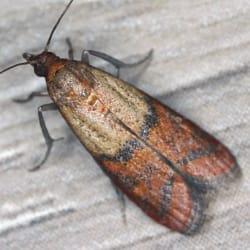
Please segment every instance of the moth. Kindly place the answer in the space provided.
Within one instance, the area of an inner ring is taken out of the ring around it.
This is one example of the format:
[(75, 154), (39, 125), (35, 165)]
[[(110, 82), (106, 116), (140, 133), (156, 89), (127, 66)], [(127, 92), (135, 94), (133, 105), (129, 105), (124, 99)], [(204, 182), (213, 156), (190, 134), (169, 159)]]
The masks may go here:
[[(37, 170), (45, 162), (49, 155), (54, 141), (48, 131), (43, 116), (43, 112), (51, 110), (58, 110), (78, 138), (115, 185), (134, 202), (147, 214), (159, 223), (173, 230), (186, 234), (192, 234), (198, 231), (205, 218), (204, 196), (208, 191), (217, 187), (222, 180), (239, 172), (239, 167), (235, 158), (223, 144), (189, 120), (142, 91), (120, 79), (119, 70), (126, 67), (132, 67), (152, 58), (152, 51), (140, 62), (133, 64), (127, 64), (101, 52), (89, 50), (84, 50), (81, 61), (74, 60), (71, 42), (67, 40), (69, 47), (69, 59), (63, 59), (48, 51), (54, 33), (61, 20), (73, 2), (71, 0), (53, 28), (43, 52), (37, 55), (24, 53), (23, 56), (26, 62), (14, 65), (0, 72), (1, 73), (21, 65), (30, 64), (34, 69), (35, 74), (46, 79), (48, 93), (53, 103), (42, 105), (38, 110), (39, 121), (47, 146), (46, 155), (40, 164), (32, 170)], [(107, 61), (117, 67), (118, 75), (114, 76), (90, 65), (89, 60), (89, 55), (95, 56)], [(27, 101), (36, 96), (43, 96), (48, 94), (46, 93), (33, 92), (26, 100), (15, 100), (21, 102)]]

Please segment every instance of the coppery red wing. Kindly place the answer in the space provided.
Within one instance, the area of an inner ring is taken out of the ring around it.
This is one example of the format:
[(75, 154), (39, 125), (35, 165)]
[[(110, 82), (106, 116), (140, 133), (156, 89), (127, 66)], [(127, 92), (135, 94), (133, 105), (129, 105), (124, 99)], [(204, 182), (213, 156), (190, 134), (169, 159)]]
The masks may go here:
[(192, 234), (198, 230), (203, 223), (204, 219), (204, 213), (203, 200), (201, 196), (197, 191), (190, 188), (182, 177), (170, 168), (158, 154), (152, 150), (142, 142), (136, 140), (132, 140), (125, 145), (121, 151), (114, 158), (101, 157), (97, 160), (102, 168), (111, 178), (116, 185), (147, 214), (159, 223), (179, 232), (186, 234)]
[(225, 146), (212, 136), (207, 133), (190, 121), (174, 111), (155, 100), (151, 99), (150, 103), (155, 122), (150, 128), (144, 138), (145, 141), (157, 150), (167, 159), (172, 162), (179, 173), (190, 183), (195, 185), (199, 188), (206, 189), (211, 187), (215, 187), (220, 183), (222, 179), (232, 175), (233, 176), (240, 171), (235, 158)]

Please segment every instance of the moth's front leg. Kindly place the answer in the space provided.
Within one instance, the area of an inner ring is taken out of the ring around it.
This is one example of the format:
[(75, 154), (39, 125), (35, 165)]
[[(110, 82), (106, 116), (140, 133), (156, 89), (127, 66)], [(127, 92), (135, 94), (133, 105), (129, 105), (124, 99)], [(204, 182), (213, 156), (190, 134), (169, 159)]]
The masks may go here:
[(38, 113), (39, 121), (44, 138), (47, 146), (47, 150), (44, 157), (40, 163), (36, 166), (33, 168), (29, 170), (31, 171), (35, 171), (41, 168), (41, 166), (45, 163), (49, 156), (54, 142), (57, 141), (61, 140), (64, 138), (53, 139), (50, 135), (47, 128), (43, 115), (43, 112), (47, 111), (58, 110), (57, 106), (53, 103), (49, 103), (51, 104), (45, 104), (39, 107), (38, 109)]

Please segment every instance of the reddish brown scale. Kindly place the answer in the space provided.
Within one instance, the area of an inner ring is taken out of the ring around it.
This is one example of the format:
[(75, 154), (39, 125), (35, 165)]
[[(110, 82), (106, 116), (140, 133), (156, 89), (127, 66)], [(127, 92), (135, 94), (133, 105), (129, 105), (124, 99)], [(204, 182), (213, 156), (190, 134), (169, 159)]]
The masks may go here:
[(235, 159), (226, 147), (213, 137), (201, 129), (195, 124), (169, 108), (156, 101), (151, 104), (155, 107), (157, 118), (158, 116), (158, 122), (156, 126), (151, 129), (147, 141), (169, 159), (184, 173), (197, 179), (201, 183), (211, 186), (216, 185), (216, 180), (223, 175), (233, 173), (237, 169), (237, 164)]
[[(192, 191), (181, 177), (170, 169), (165, 163), (160, 160), (158, 156), (147, 147), (144, 148), (136, 150), (133, 154), (133, 156), (128, 162), (114, 162), (114, 160), (99, 160), (100, 165), (104, 168), (104, 170), (121, 189), (125, 193), (136, 203), (138, 204), (141, 209), (158, 222), (174, 230), (186, 233), (192, 233), (198, 229), (203, 220), (202, 201), (199, 196), (192, 198)], [(150, 167), (149, 171), (146, 169)]]

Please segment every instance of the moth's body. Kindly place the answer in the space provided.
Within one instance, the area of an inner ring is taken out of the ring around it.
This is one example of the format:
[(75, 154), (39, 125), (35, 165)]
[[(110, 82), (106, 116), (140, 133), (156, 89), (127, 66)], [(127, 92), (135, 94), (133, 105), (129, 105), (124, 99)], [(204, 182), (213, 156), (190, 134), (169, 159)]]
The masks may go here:
[(136, 88), (109, 74), (81, 62), (61, 59), (50, 53), (46, 53), (46, 77), (48, 93), (57, 106), (60, 112), (79, 139), (116, 185), (144, 210), (148, 214), (160, 223), (172, 229), (188, 234), (195, 232), (203, 222), (204, 216), (204, 211), (201, 191), (214, 186), (220, 177), (225, 176), (237, 169), (236, 160), (224, 146), (193, 123)]
[[(69, 60), (60, 58), (48, 51), (53, 35), (63, 17), (73, 2), (71, 0), (55, 24), (50, 34), (44, 50), (41, 54), (35, 55), (24, 53), (23, 56), (26, 62), (17, 64), (0, 71), (0, 74), (18, 66), (29, 64), (33, 66), (36, 75), (46, 78), (48, 92), (54, 103), (42, 105), (38, 110), (39, 120), (47, 146), (47, 151), (41, 163), (32, 170), (38, 169), (46, 160), (51, 150), (54, 140), (49, 133), (42, 114), (43, 111), (58, 109), (78, 138), (116, 185), (145, 212), (160, 223), (174, 230), (187, 234), (191, 234), (197, 231), (204, 220), (203, 193), (219, 184), (221, 179), (239, 172), (236, 161), (227, 148), (214, 138), (202, 130), (198, 126), (159, 102), (150, 96), (127, 83), (103, 71), (90, 66), (88, 62), (88, 55), (82, 53), (82, 61), (73, 61), (73, 49), (69, 38), (67, 42), (69, 46)], [(133, 64), (126, 64), (106, 54), (95, 51), (84, 51), (110, 62), (118, 69), (138, 65), (150, 58), (151, 53), (141, 61)], [(25, 102), (35, 96), (44, 96), (43, 93), (33, 92)]]

